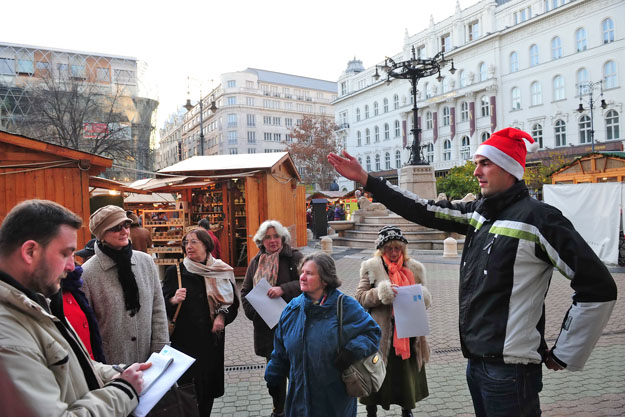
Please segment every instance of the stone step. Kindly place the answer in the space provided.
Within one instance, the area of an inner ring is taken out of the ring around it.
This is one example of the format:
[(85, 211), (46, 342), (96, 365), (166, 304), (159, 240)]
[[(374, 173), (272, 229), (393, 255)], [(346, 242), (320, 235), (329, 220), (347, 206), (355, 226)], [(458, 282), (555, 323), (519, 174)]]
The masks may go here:
[[(333, 245), (364, 249), (374, 249), (374, 240), (357, 238), (343, 237), (335, 237), (333, 240)], [(409, 241), (407, 248), (414, 250), (443, 250), (443, 240), (429, 239), (423, 239), (425, 240)], [(457, 240), (458, 247), (458, 251), (462, 250), (465, 239)]]
[(414, 224), (413, 222), (409, 221), (398, 215), (392, 214), (393, 215), (385, 216), (366, 217), (363, 219), (363, 223), (368, 224), (376, 224), (387, 225), (391, 224), (395, 225), (408, 224)]
[(409, 222), (407, 223), (398, 223), (383, 224), (363, 223), (355, 223), (354, 228), (350, 230), (374, 231), (377, 233), (382, 227), (390, 225), (394, 225), (399, 227), (404, 232), (410, 232), (423, 231), (434, 230), (414, 223)]
[[(448, 237), (448, 233), (440, 231), (429, 229), (414, 231), (405, 230), (402, 226), (402, 233), (409, 242), (419, 240), (443, 240)], [(366, 230), (358, 228), (354, 230), (344, 230), (344, 237), (359, 239), (367, 239), (374, 241), (378, 236), (378, 230)]]

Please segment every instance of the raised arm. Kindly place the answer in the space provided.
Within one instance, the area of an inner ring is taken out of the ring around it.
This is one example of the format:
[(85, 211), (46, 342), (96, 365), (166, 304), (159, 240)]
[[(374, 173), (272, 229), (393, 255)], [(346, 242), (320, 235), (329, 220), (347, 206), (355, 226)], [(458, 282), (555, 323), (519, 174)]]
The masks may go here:
[(356, 181), (363, 185), (367, 183), (367, 173), (358, 162), (356, 158), (352, 156), (343, 149), (341, 156), (331, 152), (328, 156), (328, 160), (338, 173), (351, 180)]

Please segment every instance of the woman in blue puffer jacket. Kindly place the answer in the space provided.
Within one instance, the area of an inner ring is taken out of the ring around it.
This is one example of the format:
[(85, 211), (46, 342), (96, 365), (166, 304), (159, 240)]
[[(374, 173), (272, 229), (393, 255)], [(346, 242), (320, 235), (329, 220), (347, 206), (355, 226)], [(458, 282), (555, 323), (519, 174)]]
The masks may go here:
[(264, 376), (270, 389), (279, 386), (280, 378), (288, 374), (289, 384), (284, 415), (292, 417), (347, 417), (356, 416), (357, 410), (356, 398), (348, 396), (341, 378), (341, 372), (354, 362), (372, 354), (378, 349), (381, 333), (379, 326), (355, 299), (345, 296), (343, 303), (343, 346), (338, 347), (337, 299), (341, 292), (337, 288), (342, 284), (337, 276), (333, 259), (325, 253), (314, 253), (303, 258), (300, 277), (300, 286), (303, 294), (293, 299), (286, 307), (277, 326), (274, 339), (274, 348)]

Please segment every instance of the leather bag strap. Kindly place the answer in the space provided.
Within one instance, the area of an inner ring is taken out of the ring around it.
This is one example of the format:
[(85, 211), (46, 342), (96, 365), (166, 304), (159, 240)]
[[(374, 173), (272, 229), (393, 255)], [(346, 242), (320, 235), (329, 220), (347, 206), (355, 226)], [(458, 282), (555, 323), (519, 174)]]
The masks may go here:
[(337, 352), (341, 350), (340, 349), (342, 345), (342, 336), (343, 318), (342, 320), (343, 314), (343, 298), (344, 294), (340, 294), (337, 301), (337, 310), (338, 332), (338, 343)]

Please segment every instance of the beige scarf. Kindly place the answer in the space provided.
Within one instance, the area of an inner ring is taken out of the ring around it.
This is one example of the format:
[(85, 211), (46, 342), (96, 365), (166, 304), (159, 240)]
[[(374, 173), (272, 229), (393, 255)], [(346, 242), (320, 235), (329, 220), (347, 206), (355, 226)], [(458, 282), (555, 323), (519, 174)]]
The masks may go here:
[(233, 304), (235, 295), (233, 288), (235, 281), (233, 268), (221, 260), (213, 258), (209, 253), (206, 264), (196, 262), (185, 256), (183, 263), (188, 272), (204, 277), (207, 297), (212, 319), (220, 312), (227, 312), (229, 307)]
[(265, 253), (261, 254), (257, 265), (257, 269), (254, 276), (254, 287), (263, 277), (267, 280), (271, 287), (275, 286), (277, 279), (279, 267), (279, 260), (280, 250), (270, 254)]

